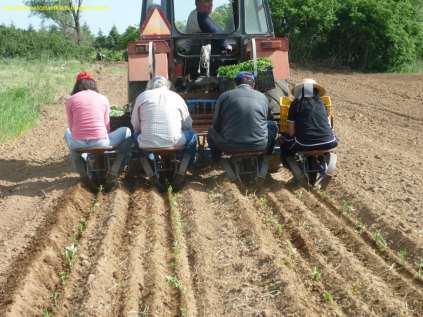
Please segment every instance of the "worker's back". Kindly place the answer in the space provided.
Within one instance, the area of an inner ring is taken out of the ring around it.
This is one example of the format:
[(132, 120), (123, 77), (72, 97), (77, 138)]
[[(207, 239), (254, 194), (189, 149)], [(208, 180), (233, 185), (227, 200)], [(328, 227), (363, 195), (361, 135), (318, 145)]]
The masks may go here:
[(216, 130), (226, 141), (228, 148), (263, 149), (267, 146), (268, 131), (267, 123), (269, 112), (269, 107), (267, 98), (261, 93), (253, 89), (247, 85), (242, 85), (221, 95), (218, 101), (219, 112), (215, 120), (214, 126)]

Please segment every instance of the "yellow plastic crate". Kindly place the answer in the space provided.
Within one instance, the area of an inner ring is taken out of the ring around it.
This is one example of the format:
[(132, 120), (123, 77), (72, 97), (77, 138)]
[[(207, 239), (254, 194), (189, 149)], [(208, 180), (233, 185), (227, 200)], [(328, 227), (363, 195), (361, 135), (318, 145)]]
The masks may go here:
[[(282, 96), (280, 99), (280, 132), (288, 132), (288, 115), (290, 106), (293, 100), (288, 96)], [(334, 116), (333, 111), (333, 105), (330, 96), (322, 96), (322, 100), (326, 108), (328, 113), (328, 117), (330, 121), (333, 128), (333, 120)]]

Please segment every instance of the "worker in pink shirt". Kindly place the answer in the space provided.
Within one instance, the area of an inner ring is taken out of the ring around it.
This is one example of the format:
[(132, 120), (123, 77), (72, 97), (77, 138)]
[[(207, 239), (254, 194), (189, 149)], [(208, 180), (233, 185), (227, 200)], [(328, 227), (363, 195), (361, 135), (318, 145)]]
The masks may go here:
[(75, 85), (70, 97), (68, 97), (65, 104), (68, 123), (68, 128), (64, 136), (70, 150), (70, 157), (75, 169), (81, 176), (85, 176), (85, 168), (81, 156), (75, 150), (86, 148), (101, 147), (106, 147), (111, 146), (115, 148), (119, 151), (126, 151), (130, 143), (131, 132), (129, 128), (125, 127), (120, 128), (110, 133), (110, 105), (107, 97), (99, 93), (97, 87), (96, 82), (87, 72), (80, 72), (77, 77)]

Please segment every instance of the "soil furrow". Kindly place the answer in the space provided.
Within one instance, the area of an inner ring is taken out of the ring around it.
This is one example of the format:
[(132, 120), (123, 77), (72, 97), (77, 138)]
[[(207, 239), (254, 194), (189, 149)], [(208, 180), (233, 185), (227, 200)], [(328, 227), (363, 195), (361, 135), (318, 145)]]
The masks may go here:
[(80, 240), (76, 260), (72, 269), (68, 277), (64, 282), (64, 286), (60, 298), (60, 302), (55, 312), (56, 316), (68, 317), (75, 316), (81, 309), (82, 303), (88, 292), (87, 287), (89, 278), (94, 271), (98, 260), (101, 255), (98, 251), (107, 231), (107, 226), (109, 222), (111, 210), (105, 206), (109, 203), (110, 196), (97, 195), (97, 201), (90, 210), (91, 218), (86, 225), (86, 229)]
[(186, 317), (197, 316), (198, 314), (197, 309), (196, 298), (194, 294), (192, 282), (192, 274), (189, 262), (188, 252), (186, 242), (185, 226), (186, 226), (185, 220), (182, 217), (179, 206), (177, 202), (177, 198), (175, 194), (169, 191), (168, 196), (168, 201), (170, 209), (170, 222), (172, 230), (173, 242), (173, 248), (175, 267), (174, 266), (175, 275), (181, 283), (180, 294), (180, 311), (182, 316)]
[(403, 280), (388, 263), (384, 262), (355, 232), (350, 230), (331, 215), (325, 214), (325, 208), (309, 197), (304, 197), (301, 201), (307, 201), (306, 206), (286, 190), (279, 190), (276, 195), (291, 214), (295, 222), (303, 227), (294, 229), (294, 236), (301, 236), (301, 246), (306, 249), (307, 255), (312, 256), (323, 265), (333, 268), (335, 272), (341, 276), (350, 287), (353, 292), (366, 303), (370, 303), (373, 310), (379, 314), (398, 314), (402, 316), (415, 316), (414, 312), (422, 311), (419, 290), (415, 288), (413, 284)]
[(169, 209), (166, 205), (163, 197), (154, 190), (150, 189), (146, 194), (147, 198), (145, 208), (141, 205), (141, 209), (139, 212), (140, 219), (145, 219), (142, 223), (146, 238), (144, 247), (141, 254), (142, 258), (144, 279), (141, 286), (141, 299), (139, 303), (140, 311), (148, 311), (147, 316), (180, 316), (180, 295), (179, 290), (172, 285), (171, 280), (174, 273), (172, 269), (173, 256), (172, 247), (172, 235), (169, 220)]
[(19, 261), (14, 264), (14, 269), (13, 274), (7, 279), (11, 282), (5, 285), (8, 288), (4, 290), (6, 297), (2, 304), (0, 311), (0, 316), (37, 316), (42, 314), (43, 309), (50, 307), (54, 290), (57, 288), (60, 283), (58, 273), (63, 266), (64, 248), (73, 243), (70, 237), (78, 233), (78, 224), (88, 211), (92, 203), (93, 195), (88, 192), (78, 185), (65, 192), (55, 207), (51, 215), (45, 224), (45, 228), (35, 240), (31, 250), (27, 250), (28, 253)]
[(145, 216), (147, 208), (150, 208), (151, 194), (143, 189), (139, 189), (132, 193), (130, 198), (128, 223), (127, 227), (128, 231), (128, 239), (127, 243), (128, 253), (127, 271), (125, 291), (122, 292), (120, 316), (134, 317), (143, 316), (148, 316), (149, 307), (142, 303), (142, 292), (144, 288), (145, 273), (144, 270), (144, 260), (143, 255), (146, 242), (146, 220)]
[(128, 211), (129, 195), (125, 190), (117, 189), (112, 195), (109, 206), (105, 207), (111, 210), (110, 217), (107, 224), (107, 231), (98, 250), (100, 256), (96, 264), (94, 271), (89, 276), (86, 287), (87, 293), (83, 300), (80, 311), (73, 313), (79, 316), (91, 316), (100, 317), (117, 316), (119, 305), (119, 297), (122, 287), (121, 283), (123, 279), (122, 273), (127, 259), (125, 248), (122, 244), (126, 235), (126, 223)]
[(299, 278), (289, 269), (284, 265), (283, 250), (278, 250), (271, 235), (267, 234), (255, 225), (250, 217), (250, 213), (245, 214), (239, 202), (239, 194), (234, 193), (234, 189), (227, 185), (222, 188), (212, 186), (209, 188), (192, 185), (181, 196), (181, 203), (187, 223), (187, 243), (199, 316), (305, 316), (321, 315), (310, 298), (310, 294)]

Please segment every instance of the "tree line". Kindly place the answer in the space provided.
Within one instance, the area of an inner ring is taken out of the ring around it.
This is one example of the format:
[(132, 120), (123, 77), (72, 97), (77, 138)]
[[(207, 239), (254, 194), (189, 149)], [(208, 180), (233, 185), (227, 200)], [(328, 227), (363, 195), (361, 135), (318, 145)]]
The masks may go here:
[(127, 58), (126, 49), (129, 41), (133, 41), (139, 38), (139, 29), (135, 26), (128, 26), (124, 33), (120, 33), (114, 25), (109, 33), (105, 34), (100, 30), (97, 35), (93, 35), (88, 25), (84, 24), (80, 28), (78, 40), (74, 37), (74, 33), (55, 25), (47, 27), (42, 26), (39, 30), (35, 30), (31, 25), (26, 29), (19, 29), (12, 25), (8, 26), (0, 25), (0, 58), (12, 58), (16, 57), (29, 59), (50, 58), (76, 59), (85, 60), (89, 59), (93, 60), (97, 58), (99, 54), (107, 61), (120, 61)]
[(342, 65), (362, 70), (381, 71), (398, 71), (411, 68), (417, 61), (423, 59), (423, 1), (419, 0), (269, 0), (276, 32), (279, 35), (288, 36), (291, 44), (290, 51), (291, 59), (298, 62), (322, 61), (334, 65)]

